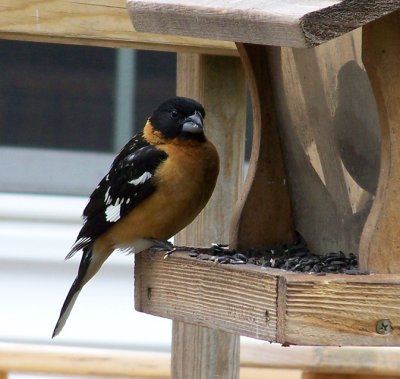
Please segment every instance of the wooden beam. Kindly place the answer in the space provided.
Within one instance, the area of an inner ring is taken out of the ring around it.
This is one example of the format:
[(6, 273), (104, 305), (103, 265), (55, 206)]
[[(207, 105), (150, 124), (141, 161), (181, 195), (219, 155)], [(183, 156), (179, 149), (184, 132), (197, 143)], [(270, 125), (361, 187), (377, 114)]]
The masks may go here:
[(283, 1), (267, 0), (239, 0), (234, 3), (220, 0), (213, 0), (202, 3), (196, 0), (128, 0), (128, 9), (131, 15), (135, 28), (139, 31), (172, 34), (258, 44), (297, 47), (306, 47), (318, 45), (348, 32), (400, 8), (398, 1), (384, 0), (377, 1), (373, 0), (310, 0), (306, 2), (299, 0), (287, 0)]
[(39, 373), (68, 375), (91, 376), (127, 377), (157, 379), (169, 378), (170, 372), (169, 365), (171, 356), (167, 353), (153, 352), (134, 352), (117, 350), (91, 349), (85, 348), (18, 344), (0, 343), (0, 372)]
[(71, 0), (3, 0), (0, 5), (0, 39), (72, 44), (87, 45), (106, 47), (120, 47), (150, 50), (198, 52), (217, 55), (237, 55), (236, 49), (233, 43), (220, 41), (215, 41), (186, 37), (170, 36), (136, 32), (133, 28), (126, 11), (126, 5), (125, 0), (96, 0), (79, 2)]
[[(307, 372), (303, 374), (302, 379), (382, 379), (382, 375), (369, 374), (363, 375), (365, 374), (348, 374), (348, 375), (341, 373), (325, 373), (311, 372)], [(384, 379), (397, 379), (400, 377), (396, 376), (385, 376)]]
[(379, 114), (381, 137), (381, 155), (380, 170), (377, 193), (372, 208), (361, 236), (359, 258), (361, 267), (380, 273), (400, 273), (399, 249), (400, 245), (399, 223), (400, 219), (400, 133), (400, 78), (399, 74), (400, 56), (400, 12), (396, 12), (366, 26), (363, 31), (363, 60), (374, 92)]
[(200, 214), (196, 221), (187, 227), (184, 232), (177, 236), (177, 241), (182, 238), (181, 244), (186, 245), (185, 239), (192, 239), (187, 242), (199, 246), (209, 246), (211, 242), (229, 243), (229, 227), (234, 205), (241, 192), (243, 180), (244, 146), (246, 119), (246, 83), (243, 69), (239, 58), (231, 57), (214, 57), (206, 55), (186, 54), (178, 54), (177, 61), (177, 94), (196, 98), (204, 105), (206, 112), (205, 126), (207, 135), (216, 146), (220, 157), (220, 174), (213, 195), (204, 211)]
[[(41, 373), (67, 375), (114, 377), (132, 377), (165, 379), (170, 378), (170, 354), (157, 352), (141, 352), (125, 350), (107, 349), (7, 343), (1, 342), (0, 347), (0, 372)], [(241, 379), (251, 379), (273, 377), (286, 378), (300, 378), (299, 370), (320, 370), (328, 373), (331, 372), (352, 374), (371, 373), (386, 375), (400, 375), (400, 348), (368, 347), (305, 347), (301, 346), (283, 347), (267, 343), (251, 342), (241, 343)], [(294, 371), (291, 376), (288, 370)], [(255, 377), (254, 372), (260, 375)]]
[[(244, 159), (244, 137), (246, 101), (245, 94), (245, 80), (239, 59), (189, 54), (179, 54), (177, 64), (177, 94), (192, 97), (202, 102), (206, 110), (206, 133), (217, 147), (220, 157), (220, 175), (213, 195), (208, 205), (195, 221), (176, 236), (176, 243), (181, 244), (208, 245), (213, 242), (227, 242), (231, 211), (239, 193), (242, 176), (242, 166)], [(194, 378), (237, 378), (239, 374), (239, 337), (221, 330), (215, 331), (215, 326), (209, 325), (212, 329), (181, 323), (174, 320), (173, 329), (172, 362), (172, 378)]]
[(241, 367), (285, 368), (294, 370), (313, 371), (342, 374), (363, 374), (400, 375), (400, 348), (390, 347), (336, 347), (314, 346), (292, 346), (288, 347), (278, 346), (276, 344), (262, 343), (255, 341), (251, 343), (242, 344), (241, 349)]

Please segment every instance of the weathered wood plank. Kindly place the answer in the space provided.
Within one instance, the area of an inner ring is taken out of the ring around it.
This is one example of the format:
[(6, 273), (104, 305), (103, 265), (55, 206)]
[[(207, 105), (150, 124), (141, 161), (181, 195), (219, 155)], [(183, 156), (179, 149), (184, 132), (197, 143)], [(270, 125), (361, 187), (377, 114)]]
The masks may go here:
[(381, 161), (377, 193), (369, 216), (362, 234), (360, 244), (360, 263), (363, 268), (382, 273), (400, 273), (399, 251), (400, 243), (399, 223), (400, 211), (400, 139), (399, 135), (400, 129), (400, 77), (399, 73), (400, 59), (400, 12), (396, 12), (366, 26), (363, 31), (363, 58), (374, 92), (378, 107), (381, 132)]
[(195, 221), (177, 236), (177, 243), (182, 245), (209, 246), (212, 242), (229, 243), (229, 227), (234, 205), (240, 194), (243, 180), (244, 146), (246, 119), (246, 83), (243, 69), (239, 58), (231, 57), (214, 57), (206, 55), (188, 54), (178, 54), (177, 61), (178, 76), (177, 83), (177, 91), (179, 95), (192, 97), (199, 100), (204, 106), (206, 111), (205, 127), (207, 136), (216, 145), (220, 158), (220, 171), (215, 190), (208, 204)]
[(73, 376), (77, 375), (81, 376), (118, 377), (126, 377), (160, 379), (165, 379), (170, 377), (170, 371), (169, 367), (170, 357), (169, 353), (153, 352), (138, 352), (115, 350), (95, 349), (72, 347), (0, 343), (0, 372), (39, 373), (68, 375)]
[(128, 0), (128, 8), (136, 29), (140, 31), (172, 34), (258, 44), (297, 47), (305, 47), (317, 45), (355, 29), (390, 12), (400, 8), (398, 1), (388, 0), (342, 0), (311, 0), (307, 1), (293, 0), (276, 1), (272, 0), (240, 0), (233, 2), (228, 2), (220, 0), (212, 0), (200, 2), (196, 0)]
[(234, 335), (221, 330), (210, 329), (210, 328), (178, 321), (174, 321), (172, 331), (172, 344), (171, 377), (178, 379), (185, 379), (189, 377), (195, 379), (199, 379), (212, 377), (224, 379), (238, 379), (240, 374), (239, 365), (239, 336)]
[[(177, 94), (192, 97), (200, 101), (206, 109), (206, 134), (217, 147), (220, 157), (220, 174), (212, 197), (209, 203), (194, 222), (176, 236), (176, 242), (182, 244), (207, 245), (215, 241), (227, 241), (228, 229), (232, 209), (240, 190), (244, 149), (245, 109), (245, 82), (242, 68), (239, 59), (180, 53), (177, 59)], [(204, 327), (186, 324), (175, 320), (173, 324), (172, 357), (172, 377), (179, 379), (191, 378), (195, 379), (217, 377), (223, 379), (233, 379), (239, 376), (239, 336), (220, 330), (218, 331)]]
[(314, 370), (320, 372), (348, 374), (367, 374), (396, 375), (400, 375), (400, 348), (390, 347), (341, 347), (307, 346), (295, 346), (285, 347), (255, 341), (251, 343), (243, 344), (241, 352), (241, 363), (242, 367), (261, 367), (294, 369), (307, 371)]
[[(302, 375), (302, 379), (381, 379), (382, 377), (381, 375), (367, 374), (354, 374), (332, 373), (311, 372), (307, 372)], [(396, 376), (385, 376), (384, 379), (397, 379), (400, 377)]]
[(126, 11), (125, 0), (101, 0), (80, 2), (69, 0), (2, 0), (0, 6), (0, 38), (5, 39), (46, 42), (88, 45), (107, 47), (125, 47), (150, 50), (169, 51), (187, 51), (221, 55), (237, 55), (235, 45), (229, 42), (205, 40), (195, 38), (160, 35), (135, 32)]
[(244, 188), (240, 196), (231, 222), (230, 239), (230, 245), (234, 248), (260, 248), (268, 246), (276, 246), (292, 241), (294, 234), (294, 226), (291, 206), (289, 197), (276, 116), (271, 84), (268, 73), (267, 47), (258, 45), (237, 44), (239, 52), (246, 75), (253, 106), (253, 136), (252, 151), (249, 168)]
[(276, 301), (277, 277), (251, 265), (240, 267), (236, 265), (220, 265), (196, 259), (189, 258), (183, 254), (174, 254), (168, 259), (164, 260), (162, 256), (149, 253), (142, 253), (139, 266), (135, 267), (135, 274), (138, 279), (136, 289), (136, 310), (159, 316), (226, 331), (232, 333), (267, 340), (276, 340)]
[[(279, 284), (278, 315), (278, 341), (285, 344), (320, 345), (343, 345), (396, 346), (400, 345), (400, 275), (371, 275), (367, 276), (329, 275), (324, 277), (305, 275), (286, 275), (281, 277)], [(377, 333), (379, 320), (389, 320), (388, 333)]]

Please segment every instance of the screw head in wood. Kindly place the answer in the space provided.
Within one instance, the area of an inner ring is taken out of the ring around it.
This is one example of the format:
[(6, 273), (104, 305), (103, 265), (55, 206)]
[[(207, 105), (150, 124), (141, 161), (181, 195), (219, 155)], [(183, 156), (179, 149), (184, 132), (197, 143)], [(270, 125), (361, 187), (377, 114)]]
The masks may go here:
[(382, 319), (376, 322), (376, 332), (379, 334), (383, 335), (387, 335), (391, 333), (392, 332), (392, 328), (391, 321), (388, 319)]

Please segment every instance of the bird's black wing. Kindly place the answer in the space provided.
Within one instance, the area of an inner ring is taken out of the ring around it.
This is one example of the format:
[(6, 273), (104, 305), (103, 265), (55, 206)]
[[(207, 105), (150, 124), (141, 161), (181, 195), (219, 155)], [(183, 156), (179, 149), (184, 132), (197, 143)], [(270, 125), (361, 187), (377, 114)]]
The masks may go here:
[(138, 135), (129, 142), (115, 159), (109, 172), (102, 180), (91, 195), (88, 203), (83, 213), (84, 224), (75, 242), (66, 258), (70, 258), (74, 253), (92, 244), (96, 239), (148, 197), (155, 191), (156, 185), (152, 179), (157, 168), (167, 157), (166, 153), (149, 144), (143, 139), (142, 135)]

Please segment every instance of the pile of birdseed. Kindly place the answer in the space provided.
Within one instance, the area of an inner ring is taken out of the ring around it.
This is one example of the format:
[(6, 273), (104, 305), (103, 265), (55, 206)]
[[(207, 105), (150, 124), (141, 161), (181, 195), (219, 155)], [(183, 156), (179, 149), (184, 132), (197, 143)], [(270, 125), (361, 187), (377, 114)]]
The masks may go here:
[(227, 245), (217, 244), (213, 244), (209, 253), (200, 252), (196, 249), (189, 251), (189, 256), (204, 260), (208, 260), (222, 264), (244, 264), (249, 263), (264, 267), (268, 267), (297, 272), (312, 273), (322, 275), (329, 273), (341, 273), (351, 275), (366, 275), (369, 273), (358, 269), (357, 257), (352, 253), (346, 255), (342, 251), (332, 252), (322, 255), (317, 255), (310, 252), (304, 239), (299, 235), (294, 242), (290, 244), (286, 244), (275, 248), (267, 249), (253, 249), (237, 251), (229, 249)]

